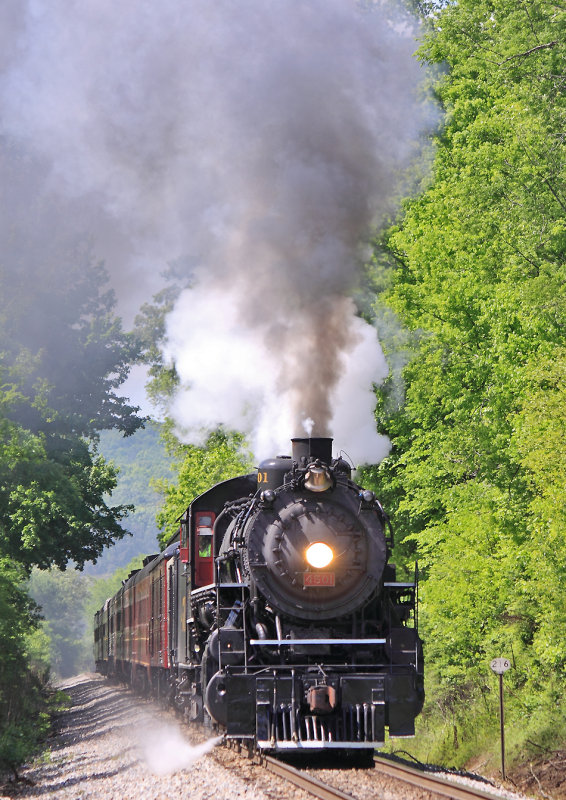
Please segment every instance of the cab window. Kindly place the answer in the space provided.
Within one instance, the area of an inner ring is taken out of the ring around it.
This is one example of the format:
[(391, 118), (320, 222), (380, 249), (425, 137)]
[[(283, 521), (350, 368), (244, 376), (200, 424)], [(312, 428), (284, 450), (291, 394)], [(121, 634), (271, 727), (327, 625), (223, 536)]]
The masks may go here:
[(204, 558), (210, 557), (212, 554), (212, 528), (205, 527), (198, 529), (198, 551), (199, 557)]
[(195, 516), (195, 530), (196, 534), (195, 549), (195, 588), (213, 583), (214, 577), (213, 538), (213, 527), (215, 516), (212, 512), (197, 512)]

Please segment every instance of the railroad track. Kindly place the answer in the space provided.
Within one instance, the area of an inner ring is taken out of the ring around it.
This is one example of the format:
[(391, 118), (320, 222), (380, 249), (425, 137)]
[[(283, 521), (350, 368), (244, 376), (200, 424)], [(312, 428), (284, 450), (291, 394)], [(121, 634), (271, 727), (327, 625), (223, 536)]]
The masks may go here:
[[(373, 781), (373, 775), (379, 772), (394, 780), (404, 782), (433, 794), (456, 800), (502, 800), (501, 796), (474, 786), (460, 783), (454, 781), (382, 756), (374, 756), (374, 768), (359, 770), (353, 769), (334, 770), (335, 775), (348, 773), (347, 792), (342, 789), (325, 782), (311, 773), (320, 771), (329, 774), (326, 769), (318, 767), (309, 767), (310, 773), (293, 767), (272, 757), (249, 750), (240, 742), (227, 740), (223, 749), (236, 751), (238, 755), (246, 754), (253, 764), (261, 765), (277, 777), (292, 784), (320, 800), (357, 800), (361, 796), (369, 797), (373, 800), (380, 800), (382, 794), (378, 779)], [(204, 741), (211, 738), (212, 729), (192, 724), (185, 729), (187, 733), (191, 733), (191, 741)], [(369, 794), (367, 784), (363, 790), (358, 780), (364, 774), (371, 782)], [(164, 717), (174, 718), (174, 713), (169, 709), (158, 708)], [(117, 690), (131, 695), (131, 691), (117, 686)], [(399, 797), (406, 796), (401, 787), (398, 791)], [(228, 769), (235, 765), (218, 762)], [(214, 758), (214, 750), (210, 755)]]
[(501, 796), (473, 786), (457, 782), (422, 770), (408, 765), (398, 763), (380, 756), (374, 756), (375, 770), (388, 776), (428, 791), (432, 793), (456, 800), (473, 800), (473, 798), (481, 798), (485, 800), (501, 800)]
[(299, 788), (303, 789), (321, 800), (356, 800), (353, 796), (344, 792), (339, 789), (326, 784), (303, 771), (293, 767), (269, 756), (262, 755), (259, 761), (266, 769), (290, 782)]
[[(377, 756), (375, 760), (375, 770), (395, 780), (407, 783), (426, 792), (455, 800), (501, 800), (501, 796), (471, 785), (462, 784), (437, 775), (433, 775), (422, 770)], [(349, 794), (334, 786), (327, 784), (310, 774), (271, 757), (263, 755), (256, 758), (260, 764), (273, 773), (321, 800), (355, 800), (356, 794)], [(375, 797), (380, 798), (378, 787)]]

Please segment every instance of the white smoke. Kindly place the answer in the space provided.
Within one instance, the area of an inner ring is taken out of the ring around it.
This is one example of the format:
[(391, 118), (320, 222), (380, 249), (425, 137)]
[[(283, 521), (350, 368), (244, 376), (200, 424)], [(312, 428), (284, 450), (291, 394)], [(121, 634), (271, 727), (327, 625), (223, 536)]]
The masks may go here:
[[(258, 337), (253, 329), (242, 328), (232, 296), (207, 291), (200, 287), (187, 291), (169, 318), (169, 346), (184, 388), (177, 395), (171, 411), (182, 427), (185, 440), (203, 445), (209, 430), (220, 423), (248, 434), (253, 452), (260, 458), (290, 451), (290, 433), (298, 436), (311, 434), (313, 420), (308, 418), (308, 409), (298, 406), (303, 421), (303, 429), (296, 430), (290, 387), (281, 383), (280, 362), (281, 353)], [(356, 464), (375, 463), (381, 460), (389, 451), (389, 440), (376, 432), (373, 410), (375, 403), (373, 384), (382, 382), (388, 371), (374, 328), (355, 316), (352, 303), (350, 329), (352, 349), (344, 359), (338, 382), (332, 393), (333, 415), (329, 426), (338, 448), (343, 446)]]
[(172, 407), (179, 423), (195, 441), (206, 427), (222, 424), (250, 432), (257, 457), (287, 448), (289, 437), (304, 434), (303, 420), (312, 419), (314, 436), (331, 434), (358, 462), (375, 461), (387, 452), (383, 438), (376, 435), (372, 409), (372, 382), (382, 380), (387, 370), (373, 330), (357, 318), (349, 296), (356, 288), (365, 245), (391, 206), (397, 170), (406, 163), (426, 116), (416, 99), (420, 76), (410, 29), (388, 3), (336, 0), (162, 0), (159, 4), (106, 0), (4, 0), (5, 50), (0, 62), (0, 133), (50, 166), (45, 189), (81, 201), (83, 223), (89, 206), (121, 299), (142, 301), (166, 262), (184, 263), (195, 288), (182, 294), (168, 322), (167, 356), (176, 363), (184, 388)]

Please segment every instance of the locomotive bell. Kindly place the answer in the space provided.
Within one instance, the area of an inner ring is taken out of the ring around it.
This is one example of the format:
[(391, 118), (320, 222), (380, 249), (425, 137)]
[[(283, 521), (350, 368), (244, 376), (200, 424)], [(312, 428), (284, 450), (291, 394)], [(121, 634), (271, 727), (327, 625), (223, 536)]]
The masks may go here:
[(308, 466), (304, 483), (305, 488), (314, 492), (323, 492), (328, 490), (332, 485), (332, 480), (328, 470), (323, 467), (318, 460)]

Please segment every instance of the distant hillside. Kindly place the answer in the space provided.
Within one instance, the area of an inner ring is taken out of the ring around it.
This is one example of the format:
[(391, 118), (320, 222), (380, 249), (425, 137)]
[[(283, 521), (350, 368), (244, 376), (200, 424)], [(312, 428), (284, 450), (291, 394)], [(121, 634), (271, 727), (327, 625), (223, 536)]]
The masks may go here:
[(106, 459), (113, 462), (120, 470), (118, 484), (112, 496), (112, 504), (134, 504), (136, 510), (123, 523), (124, 527), (134, 535), (125, 538), (104, 553), (103, 557), (94, 565), (86, 565), (85, 573), (92, 575), (108, 574), (128, 564), (135, 555), (159, 552), (155, 517), (161, 502), (160, 495), (151, 487), (150, 482), (156, 478), (172, 477), (170, 462), (160, 439), (160, 427), (158, 423), (150, 423), (143, 429), (139, 430), (132, 436), (124, 438), (117, 431), (106, 431), (101, 434), (100, 451)]

